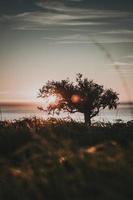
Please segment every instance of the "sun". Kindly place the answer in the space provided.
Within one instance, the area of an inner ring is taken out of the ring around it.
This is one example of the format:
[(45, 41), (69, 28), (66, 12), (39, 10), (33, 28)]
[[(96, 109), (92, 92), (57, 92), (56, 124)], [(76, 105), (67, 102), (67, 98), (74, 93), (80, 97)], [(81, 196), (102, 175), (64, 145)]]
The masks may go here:
[(58, 99), (59, 98), (55, 95), (50, 95), (47, 99), (47, 101), (49, 105), (53, 105), (57, 103)]
[(39, 103), (41, 103), (40, 107), (43, 107), (45, 110), (51, 108), (57, 108), (60, 104), (62, 101), (62, 96), (59, 94), (49, 94), (48, 96), (43, 99), (44, 100)]
[(62, 99), (62, 96), (59, 94), (51, 94), (53, 95), (49, 95), (46, 99), (45, 103), (46, 107), (50, 107), (48, 106), (52, 107), (56, 107), (59, 106), (60, 103)]

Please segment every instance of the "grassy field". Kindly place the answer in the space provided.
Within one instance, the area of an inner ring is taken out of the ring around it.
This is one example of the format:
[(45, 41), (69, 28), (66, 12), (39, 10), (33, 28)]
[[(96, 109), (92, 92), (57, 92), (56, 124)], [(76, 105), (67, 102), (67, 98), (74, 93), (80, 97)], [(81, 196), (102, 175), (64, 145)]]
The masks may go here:
[(30, 119), (24, 119), (20, 121), (8, 122), (0, 122), (0, 200), (82, 200), (129, 200), (133, 199), (133, 122), (110, 124), (112, 123), (103, 124), (97, 123), (88, 128), (84, 126), (84, 124), (71, 121), (66, 122), (61, 120), (51, 119), (45, 121), (34, 118)]

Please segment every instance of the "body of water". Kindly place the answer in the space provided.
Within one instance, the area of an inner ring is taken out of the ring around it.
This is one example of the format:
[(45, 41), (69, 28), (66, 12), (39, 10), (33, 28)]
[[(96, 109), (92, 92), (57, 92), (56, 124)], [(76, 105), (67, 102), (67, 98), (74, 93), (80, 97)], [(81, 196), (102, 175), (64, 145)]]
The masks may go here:
[[(39, 118), (43, 118), (45, 119), (49, 117), (51, 117), (50, 116), (43, 112), (39, 110), (38, 111), (37, 105), (30, 105), (22, 104), (18, 105), (6, 104), (4, 105), (0, 105), (0, 120), (8, 120), (21, 119), (25, 117), (33, 117), (35, 116)], [(114, 122), (119, 119), (121, 119), (126, 122), (133, 119), (133, 106), (129, 105), (125, 104), (127, 105), (119, 105), (117, 109), (115, 110), (110, 110), (106, 109), (102, 111), (99, 115), (92, 119), (95, 121), (103, 121), (108, 122), (106, 121)], [(63, 113), (58, 116), (54, 116), (57, 117), (62, 118), (67, 117), (71, 117), (76, 120), (79, 121), (83, 121), (83, 119), (84, 119), (82, 114), (78, 113), (72, 115), (68, 114), (63, 114)]]

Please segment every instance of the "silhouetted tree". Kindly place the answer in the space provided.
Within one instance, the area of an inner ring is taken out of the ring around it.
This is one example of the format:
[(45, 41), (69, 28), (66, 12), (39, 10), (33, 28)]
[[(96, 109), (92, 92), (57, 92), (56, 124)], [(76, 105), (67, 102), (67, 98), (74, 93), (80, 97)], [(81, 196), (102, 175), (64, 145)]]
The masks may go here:
[(91, 119), (97, 115), (101, 110), (106, 108), (107, 107), (110, 109), (116, 109), (118, 101), (118, 94), (111, 89), (105, 90), (102, 85), (99, 85), (95, 83), (91, 80), (86, 79), (88, 78), (83, 78), (82, 74), (77, 74), (76, 79), (76, 83), (70, 82), (70, 80), (69, 79), (58, 81), (48, 81), (39, 91), (39, 97), (43, 98), (47, 98), (51, 95), (56, 95), (57, 99), (56, 99), (55, 103), (51, 104), (48, 105), (46, 109), (41, 108), (41, 109), (49, 112), (49, 113), (53, 112), (53, 113), (62, 111), (66, 111), (70, 113), (74, 113), (79, 112), (84, 114), (85, 124), (90, 126), (91, 124)]

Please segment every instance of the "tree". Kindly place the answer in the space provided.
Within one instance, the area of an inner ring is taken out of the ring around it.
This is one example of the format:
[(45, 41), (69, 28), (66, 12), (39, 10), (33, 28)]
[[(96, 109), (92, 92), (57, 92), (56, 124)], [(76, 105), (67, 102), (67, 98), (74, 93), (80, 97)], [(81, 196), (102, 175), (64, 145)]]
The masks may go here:
[(62, 111), (66, 111), (70, 113), (74, 113), (79, 112), (84, 114), (85, 124), (90, 126), (91, 124), (91, 119), (97, 115), (101, 110), (106, 108), (107, 107), (110, 109), (116, 109), (119, 98), (118, 99), (118, 94), (111, 89), (104, 89), (102, 85), (99, 85), (95, 83), (91, 80), (86, 79), (88, 78), (83, 78), (83, 75), (79, 73), (76, 77), (76, 82), (74, 83), (69, 80), (69, 79), (58, 81), (48, 81), (39, 91), (39, 97), (44, 98), (42, 99), (50, 98), (54, 100), (52, 103), (52, 101), (47, 105), (46, 109), (42, 108), (39, 109), (41, 109), (49, 112), (49, 113), (53, 112), (53, 114)]

